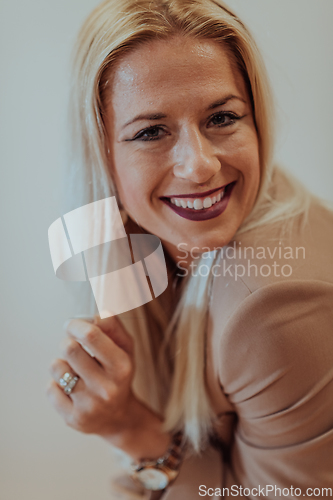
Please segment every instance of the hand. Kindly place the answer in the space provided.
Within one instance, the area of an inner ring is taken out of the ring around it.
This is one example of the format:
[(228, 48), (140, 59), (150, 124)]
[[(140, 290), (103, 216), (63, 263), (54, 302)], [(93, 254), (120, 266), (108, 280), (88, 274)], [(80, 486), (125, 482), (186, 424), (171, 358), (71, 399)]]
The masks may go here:
[[(161, 431), (162, 420), (142, 403), (135, 398), (131, 388), (134, 372), (134, 347), (132, 339), (116, 316), (102, 320), (96, 317), (94, 324), (76, 318), (65, 325), (68, 337), (62, 345), (63, 359), (56, 359), (51, 366), (51, 373), (54, 379), (48, 389), (48, 395), (53, 405), (69, 426), (81, 432), (98, 434), (138, 459), (144, 456), (161, 456), (166, 450), (171, 436)], [(59, 385), (59, 379), (67, 372), (78, 375), (79, 379), (72, 393), (68, 397)], [(88, 348), (93, 357), (87, 353), (84, 347)]]
[[(68, 425), (82, 432), (99, 434), (101, 435), (118, 433), (128, 419), (126, 417), (130, 405), (134, 397), (131, 390), (131, 385), (134, 373), (133, 342), (130, 336), (116, 317), (112, 317), (104, 320), (95, 320), (94, 324), (78, 319), (74, 319), (66, 324), (66, 330), (69, 337), (62, 345), (63, 359), (58, 359), (53, 362), (51, 368), (51, 373), (54, 379), (49, 387), (48, 394), (57, 411), (61, 414)], [(75, 388), (69, 397), (63, 391), (58, 385), (60, 377), (66, 372), (77, 374), (80, 378)], [(80, 344), (83, 343), (95, 357), (89, 355)]]

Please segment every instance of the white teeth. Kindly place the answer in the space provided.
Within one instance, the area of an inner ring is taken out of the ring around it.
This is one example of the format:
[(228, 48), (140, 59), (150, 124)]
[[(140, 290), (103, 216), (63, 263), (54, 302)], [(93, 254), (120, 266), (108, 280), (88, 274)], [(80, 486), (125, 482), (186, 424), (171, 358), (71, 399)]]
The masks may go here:
[(206, 198), (205, 199), (203, 203), (203, 207), (206, 208), (210, 208), (212, 205), (212, 199), (208, 197)]
[(193, 208), (197, 210), (198, 210), (202, 209), (204, 205), (203, 204), (202, 200), (200, 199), (195, 199), (193, 204)]
[(212, 197), (207, 197), (203, 200), (199, 198), (194, 200), (187, 200), (183, 198), (178, 199), (176, 198), (170, 198), (171, 203), (178, 207), (187, 208), (198, 210), (209, 208), (222, 199), (225, 193), (224, 188), (222, 191)]

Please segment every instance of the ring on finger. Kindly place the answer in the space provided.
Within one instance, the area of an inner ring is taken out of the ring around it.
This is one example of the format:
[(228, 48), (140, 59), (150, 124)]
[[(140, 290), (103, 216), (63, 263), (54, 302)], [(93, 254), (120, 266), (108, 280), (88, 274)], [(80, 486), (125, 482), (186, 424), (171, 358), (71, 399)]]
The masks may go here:
[(59, 385), (62, 387), (65, 394), (68, 395), (73, 391), (79, 379), (79, 377), (68, 372), (66, 372), (59, 380)]

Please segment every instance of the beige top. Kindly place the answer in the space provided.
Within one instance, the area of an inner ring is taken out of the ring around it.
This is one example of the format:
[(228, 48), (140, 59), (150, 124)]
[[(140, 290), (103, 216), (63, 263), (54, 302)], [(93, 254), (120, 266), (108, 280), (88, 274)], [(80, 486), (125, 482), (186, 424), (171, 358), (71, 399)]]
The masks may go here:
[(224, 452), (211, 446), (200, 456), (188, 458), (183, 462), (177, 480), (161, 495), (151, 495), (150, 499), (175, 500), (192, 500), (202, 498), (208, 491), (207, 498), (221, 498), (225, 487), (224, 497), (240, 495), (239, 485), (248, 489), (242, 495), (255, 500), (258, 496), (291, 498), (313, 494), (308, 488), (320, 488), (314, 492), (317, 498), (327, 498), (324, 488), (333, 488), (333, 215), (313, 200), (305, 228), (296, 220), (291, 231), (282, 237), (280, 224), (258, 228), (241, 235), (228, 245), (229, 250), (224, 249), (215, 272), (218, 276), (214, 279), (208, 324), (207, 387), (220, 425), (216, 427)]

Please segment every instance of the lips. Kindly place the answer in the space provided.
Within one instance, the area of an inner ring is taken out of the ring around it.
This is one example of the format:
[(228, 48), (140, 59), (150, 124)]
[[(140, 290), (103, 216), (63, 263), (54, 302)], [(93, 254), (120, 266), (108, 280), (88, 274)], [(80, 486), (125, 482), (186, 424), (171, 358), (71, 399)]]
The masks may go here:
[(214, 189), (200, 194), (181, 195), (170, 197), (161, 197), (161, 200), (178, 215), (186, 219), (196, 221), (202, 221), (214, 218), (222, 214), (227, 207), (233, 188), (237, 181), (235, 181), (221, 188)]
[(203, 197), (211, 195), (225, 188), (228, 185), (223, 185), (223, 186), (206, 191), (201, 193), (196, 193), (180, 195), (175, 195), (165, 196), (162, 198), (192, 198), (194, 199), (200, 197), (202, 198)]

